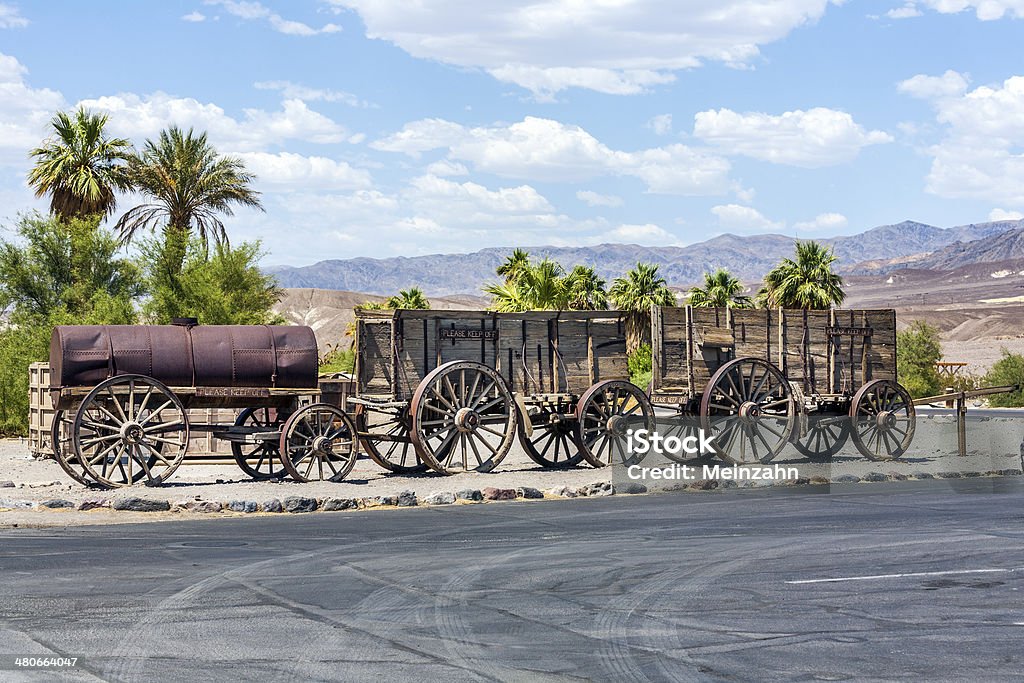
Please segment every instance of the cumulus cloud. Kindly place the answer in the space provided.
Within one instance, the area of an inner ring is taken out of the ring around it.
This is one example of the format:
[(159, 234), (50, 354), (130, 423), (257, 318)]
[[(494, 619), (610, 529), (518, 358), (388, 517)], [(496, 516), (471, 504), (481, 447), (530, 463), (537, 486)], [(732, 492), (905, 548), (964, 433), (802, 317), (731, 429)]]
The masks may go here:
[(922, 73), (897, 83), (897, 91), (921, 99), (931, 99), (945, 97), (955, 97), (964, 93), (968, 88), (969, 81), (968, 77), (953, 70), (947, 70), (942, 76), (929, 76)]
[(652, 117), (648, 122), (648, 127), (658, 135), (665, 135), (671, 132), (672, 128), (672, 114), (662, 114)]
[(754, 208), (735, 204), (713, 206), (710, 212), (717, 217), (719, 224), (723, 229), (747, 232), (755, 232), (767, 230), (776, 230), (784, 227), (784, 223), (771, 221)]
[(51, 89), (31, 87), (26, 81), (28, 71), (16, 58), (0, 53), (0, 161), (7, 163), (25, 163), (27, 150), (38, 144), (49, 132), (47, 128), (54, 111), (64, 107), (65, 101), (60, 93)]
[(447, 148), (450, 159), (469, 163), (477, 170), (505, 177), (542, 181), (583, 181), (604, 176), (630, 176), (643, 180), (649, 192), (692, 196), (723, 194), (734, 187), (727, 177), (731, 166), (728, 161), (713, 154), (678, 144), (632, 152), (611, 149), (581, 128), (549, 119), (528, 117), (514, 124), (468, 129), (458, 124), (436, 118), (409, 123), (400, 132), (370, 144), (373, 148), (416, 156), (426, 151)]
[(15, 6), (5, 3), (0, 3), (0, 29), (13, 28), (21, 28), (26, 26), (30, 23), (26, 18), (21, 15), (19, 9)]
[(703, 111), (695, 115), (694, 135), (730, 154), (742, 155), (769, 162), (812, 168), (835, 165), (853, 160), (865, 146), (890, 142), (894, 139), (888, 133), (876, 130), (868, 131), (854, 121), (849, 113), (825, 108), (814, 108), (806, 111), (799, 110), (787, 112), (777, 116), (758, 112), (738, 113), (728, 109)]
[(181, 17), (183, 21), (194, 23), (200, 23), (206, 21), (206, 16), (196, 10)]
[(369, 172), (354, 168), (347, 163), (320, 156), (305, 156), (293, 153), (245, 152), (238, 154), (248, 169), (257, 176), (257, 186), (267, 184), (275, 186), (330, 189), (334, 191), (370, 187), (372, 182)]
[(407, 191), (408, 195), (417, 199), (421, 205), (425, 202), (434, 203), (441, 202), (449, 211), (453, 204), (461, 204), (475, 210), (500, 214), (534, 214), (552, 212), (553, 208), (546, 198), (528, 185), (490, 190), (482, 185), (472, 182), (460, 183), (428, 174), (413, 179)]
[(583, 190), (576, 193), (576, 198), (593, 207), (620, 207), (624, 205), (624, 201), (621, 197), (614, 195), (607, 195), (587, 190)]
[(904, 19), (917, 17), (923, 15), (913, 2), (907, 2), (904, 6), (888, 10), (885, 14), (885, 16), (891, 19)]
[(647, 246), (683, 246), (676, 236), (655, 224), (624, 224), (600, 234), (597, 239), (604, 242), (637, 244)]
[(936, 112), (936, 119), (944, 132), (944, 137), (926, 151), (932, 156), (932, 164), (926, 182), (926, 191), (942, 197), (980, 199), (1013, 205), (1024, 205), (1024, 154), (1021, 150), (1021, 142), (1024, 138), (1024, 76), (1012, 76), (999, 85), (982, 86), (956, 96), (948, 96), (942, 92), (936, 93), (930, 101)]
[(1006, 210), (999, 208), (994, 208), (989, 214), (989, 221), (1007, 221), (1020, 220), (1024, 219), (1024, 212)]
[(287, 140), (297, 140), (315, 143), (335, 143), (344, 141), (348, 136), (345, 128), (323, 115), (310, 109), (303, 101), (296, 99), (284, 100), (280, 111), (269, 111), (251, 108), (243, 110), (244, 118), (238, 119), (230, 116), (217, 104), (200, 102), (192, 98), (177, 98), (162, 92), (143, 96), (127, 93), (85, 100), (81, 104), (91, 109), (111, 113), (110, 127), (115, 133), (134, 138), (152, 137), (170, 124), (207, 131), (212, 142), (229, 151), (258, 151)]
[(797, 222), (793, 225), (797, 230), (806, 231), (832, 231), (844, 228), (848, 225), (848, 219), (843, 215), (838, 213), (831, 212), (820, 214), (810, 221)]
[(779, 0), (769, 3), (746, 0), (688, 0), (684, 8), (673, 0), (638, 0), (631, 2), (578, 2), (574, 0), (516, 0), (467, 4), (461, 0), (438, 0), (428, 3), (409, 3), (402, 0), (329, 0), (334, 6), (356, 10), (364, 21), (368, 37), (389, 41), (413, 56), (463, 67), (481, 68), (502, 81), (520, 85), (541, 98), (549, 98), (565, 88), (578, 87), (616, 95), (636, 94), (673, 80), (675, 71), (697, 67), (708, 60), (734, 65), (749, 63), (759, 55), (759, 46), (782, 39), (794, 29), (815, 22), (824, 14), (830, 0)]
[(1001, 19), (1005, 17), (1020, 18), (1024, 17), (1024, 1), (1020, 0), (920, 0), (920, 5), (943, 14), (951, 14), (973, 10), (980, 21), (989, 21)]
[(284, 34), (300, 36), (309, 36), (341, 32), (341, 27), (332, 23), (326, 24), (319, 28), (315, 28), (301, 22), (285, 19), (258, 2), (242, 0), (206, 0), (206, 4), (220, 6), (231, 15), (247, 20), (264, 20), (276, 31)]
[(299, 99), (307, 102), (314, 101), (339, 102), (352, 107), (367, 108), (372, 107), (372, 105), (353, 94), (344, 91), (316, 88), (288, 81), (261, 81), (253, 84), (255, 88), (263, 90), (273, 90), (280, 91), (283, 97), (287, 99)]

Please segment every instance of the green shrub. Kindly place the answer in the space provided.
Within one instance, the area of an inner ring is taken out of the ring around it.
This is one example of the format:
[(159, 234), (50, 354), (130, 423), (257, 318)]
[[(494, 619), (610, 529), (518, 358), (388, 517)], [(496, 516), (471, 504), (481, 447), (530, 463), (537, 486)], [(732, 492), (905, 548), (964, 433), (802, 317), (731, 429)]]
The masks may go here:
[(630, 375), (631, 382), (645, 390), (648, 388), (652, 379), (652, 350), (650, 344), (642, 344), (628, 357), (627, 364)]
[(354, 371), (355, 359), (355, 350), (352, 348), (345, 349), (339, 348), (335, 348), (330, 350), (321, 357), (319, 364), (319, 370), (320, 374), (340, 372), (349, 374)]
[(941, 359), (942, 355), (938, 329), (919, 319), (911, 323), (910, 327), (897, 335), (897, 372), (898, 380), (915, 398), (936, 395), (943, 391), (942, 382), (934, 364)]
[(996, 362), (985, 376), (984, 381), (986, 386), (1018, 385), (1018, 389), (1012, 393), (990, 395), (988, 398), (990, 405), (997, 407), (1019, 407), (1024, 406), (1024, 356), (1003, 349), (1001, 359)]

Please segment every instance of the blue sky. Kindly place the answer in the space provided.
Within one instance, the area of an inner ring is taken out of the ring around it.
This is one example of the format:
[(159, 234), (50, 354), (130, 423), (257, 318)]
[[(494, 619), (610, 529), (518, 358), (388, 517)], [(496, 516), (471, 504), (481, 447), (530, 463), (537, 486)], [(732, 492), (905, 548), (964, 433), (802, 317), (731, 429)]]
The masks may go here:
[[(324, 259), (472, 251), (489, 246), (624, 242), (654, 245), (689, 244), (718, 234), (776, 232), (804, 237), (846, 234), (908, 218), (942, 226), (1022, 216), (1024, 192), (1024, 0), (536, 0), (532, 2), (444, 0), (169, 1), (157, 3), (0, 0), (0, 214), (8, 225), (19, 211), (44, 207), (25, 186), (28, 150), (45, 138), (52, 113), (81, 104), (110, 113), (110, 130), (140, 144), (170, 123), (204, 129), (221, 152), (240, 156), (257, 175), (266, 213), (243, 211), (226, 221), (232, 239), (263, 239), (267, 264), (305, 264)], [(123, 197), (121, 210), (139, 199)]]

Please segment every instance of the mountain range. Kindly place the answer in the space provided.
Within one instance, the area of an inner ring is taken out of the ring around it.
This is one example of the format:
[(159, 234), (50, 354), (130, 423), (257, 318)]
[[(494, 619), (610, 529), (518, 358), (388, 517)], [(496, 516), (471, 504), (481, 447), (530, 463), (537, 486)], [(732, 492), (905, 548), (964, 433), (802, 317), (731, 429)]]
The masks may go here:
[[(840, 271), (853, 275), (885, 272), (908, 267), (941, 270), (950, 270), (974, 263), (1024, 258), (1024, 220), (987, 222), (945, 228), (909, 221), (877, 227), (858, 234), (817, 240), (834, 246)], [(605, 244), (576, 247), (529, 247), (530, 256), (551, 258), (570, 268), (577, 264), (591, 265), (608, 282), (641, 261), (660, 264), (660, 272), (672, 286), (684, 287), (701, 281), (703, 274), (722, 266), (744, 281), (757, 281), (783, 258), (792, 256), (795, 238), (778, 234), (746, 235), (723, 234), (685, 247), (648, 247), (626, 244)], [(342, 290), (388, 295), (411, 286), (420, 286), (428, 295), (479, 294), (482, 284), (496, 280), (495, 270), (514, 248), (487, 248), (469, 254), (440, 254), (412, 257), (339, 259), (322, 261), (308, 266), (268, 268), (282, 287)]]

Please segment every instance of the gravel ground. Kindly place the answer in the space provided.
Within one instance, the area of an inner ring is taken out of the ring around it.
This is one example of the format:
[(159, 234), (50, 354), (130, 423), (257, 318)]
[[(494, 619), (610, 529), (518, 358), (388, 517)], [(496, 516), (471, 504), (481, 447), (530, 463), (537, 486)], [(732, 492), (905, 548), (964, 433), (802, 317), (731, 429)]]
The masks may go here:
[[(106, 507), (112, 501), (132, 497), (168, 502), (172, 508), (210, 501), (249, 501), (257, 504), (294, 497), (316, 498), (363, 499), (413, 492), (421, 505), (431, 494), (492, 487), (503, 489), (532, 488), (549, 493), (563, 486), (573, 491), (601, 482), (613, 482), (619, 492), (628, 491), (631, 481), (619, 467), (615, 472), (586, 466), (558, 471), (540, 469), (517, 445), (493, 474), (466, 473), (453, 476), (426, 474), (415, 476), (389, 474), (364, 457), (345, 481), (308, 483), (251, 481), (234, 465), (183, 464), (165, 486), (157, 487), (138, 486), (112, 491), (87, 488), (70, 480), (54, 461), (33, 459), (24, 440), (0, 440), (0, 525), (53, 525), (154, 520), (181, 512), (159, 513), (115, 512)], [(948, 415), (920, 415), (913, 447), (899, 462), (871, 462), (858, 455), (850, 443), (827, 464), (812, 463), (789, 447), (771, 464), (795, 468), (799, 478), (823, 477), (833, 481), (838, 477), (854, 477), (867, 481), (908, 477), (962, 473), (987, 473), (1021, 469), (1021, 444), (1024, 439), (1024, 417), (986, 416), (986, 411), (972, 412), (968, 432), (968, 457), (957, 457), (955, 423)], [(87, 511), (41, 508), (38, 504), (52, 500), (68, 501), (77, 507), (88, 500), (104, 500), (103, 508)], [(679, 482), (643, 481), (648, 490), (679, 488)], [(643, 466), (659, 466), (667, 461), (648, 458)], [(692, 479), (703, 478), (699, 467)]]

